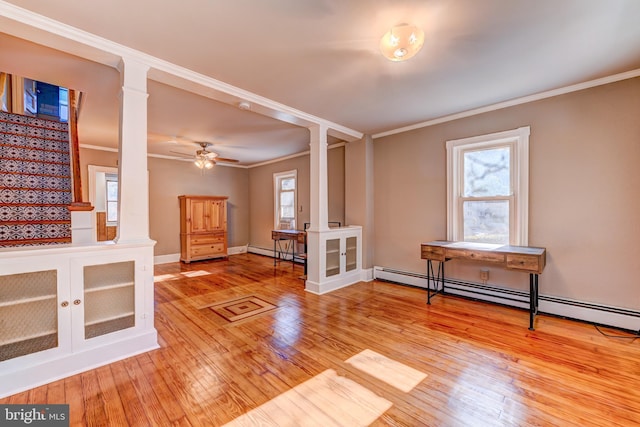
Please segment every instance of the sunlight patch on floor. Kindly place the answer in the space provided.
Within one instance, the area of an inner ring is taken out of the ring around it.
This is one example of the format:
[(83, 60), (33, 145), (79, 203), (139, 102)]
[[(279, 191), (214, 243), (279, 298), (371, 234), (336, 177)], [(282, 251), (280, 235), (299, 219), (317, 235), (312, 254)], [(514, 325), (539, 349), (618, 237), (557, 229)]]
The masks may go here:
[(154, 282), (157, 281), (163, 281), (175, 279), (177, 278), (177, 276), (173, 274), (163, 274), (159, 275), (155, 275), (154, 278)]
[(200, 270), (196, 270), (194, 271), (187, 271), (180, 273), (182, 275), (186, 277), (191, 277), (189, 278), (207, 275), (210, 275), (211, 273), (206, 271)]
[(329, 369), (239, 417), (224, 425), (229, 427), (252, 426), (317, 426), (321, 427), (336, 426), (354, 427), (359, 426), (367, 426), (371, 424), (392, 406), (391, 402), (379, 396), (354, 381), (338, 375), (334, 370)]
[(346, 363), (350, 364), (356, 368), (404, 392), (409, 392), (422, 381), (427, 377), (427, 375), (415, 369), (368, 349), (366, 349), (347, 360)]

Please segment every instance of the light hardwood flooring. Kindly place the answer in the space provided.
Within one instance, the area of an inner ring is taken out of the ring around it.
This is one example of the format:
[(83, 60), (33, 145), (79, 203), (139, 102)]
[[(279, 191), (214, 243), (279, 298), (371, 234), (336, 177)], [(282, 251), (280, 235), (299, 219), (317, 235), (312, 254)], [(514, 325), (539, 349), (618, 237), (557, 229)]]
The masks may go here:
[[(155, 321), (162, 348), (0, 400), (0, 403), (70, 403), (71, 425), (109, 426), (148, 425), (216, 426), (247, 419), (242, 415), (260, 407), (270, 417), (269, 407), (279, 407), (263, 425), (287, 425), (287, 413), (300, 414), (304, 404), (291, 395), (309, 396), (315, 392), (309, 385), (335, 371), (334, 379), (392, 404), (370, 425), (429, 426), (640, 426), (640, 340), (605, 338), (592, 325), (541, 315), (536, 318), (536, 331), (528, 331), (528, 315), (525, 311), (447, 296), (434, 298), (430, 307), (425, 304), (426, 291), (378, 281), (361, 283), (321, 296), (304, 292), (301, 267), (283, 263), (274, 269), (271, 258), (242, 253), (225, 260), (155, 266)], [(403, 391), (346, 361), (365, 350), (404, 366), (427, 375), (408, 391)], [(231, 323), (206, 306), (252, 295), (278, 308)], [(343, 425), (357, 424), (355, 413), (349, 410), (350, 420), (337, 419), (342, 407), (317, 415)], [(331, 400), (333, 390), (320, 398)], [(626, 335), (619, 331), (605, 330), (610, 334)], [(289, 425), (301, 425), (300, 417)]]

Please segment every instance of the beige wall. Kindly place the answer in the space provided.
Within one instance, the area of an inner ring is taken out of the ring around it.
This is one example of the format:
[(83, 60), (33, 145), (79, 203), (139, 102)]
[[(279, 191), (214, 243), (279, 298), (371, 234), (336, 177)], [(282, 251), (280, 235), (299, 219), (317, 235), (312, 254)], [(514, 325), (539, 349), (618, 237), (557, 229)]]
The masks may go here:
[[(149, 157), (148, 161), (149, 177), (150, 237), (157, 242), (154, 251), (155, 256), (161, 255), (176, 254), (180, 252), (179, 233), (179, 211), (178, 196), (184, 194), (211, 195), (228, 195), (228, 243), (229, 247), (246, 245), (249, 241), (248, 224), (249, 217), (248, 174), (247, 169), (217, 165), (211, 170), (203, 173), (190, 162), (154, 158)], [(117, 167), (117, 153), (86, 149), (82, 149), (80, 154), (83, 179), (83, 192), (86, 201), (88, 193), (87, 165), (93, 165)]]
[[(640, 170), (640, 78), (627, 80), (378, 139), (374, 142), (375, 246), (375, 265), (425, 273), (425, 263), (419, 259), (420, 242), (446, 237), (446, 208), (445, 141), (527, 126), (531, 126), (530, 147), (530, 187), (529, 244), (547, 247), (547, 267), (540, 279), (540, 293), (629, 308), (640, 308), (638, 281), (640, 274), (640, 248), (638, 241)], [(491, 269), (492, 283), (507, 283), (525, 287), (526, 275)], [(447, 274), (478, 281), (479, 265), (465, 266), (447, 265)]]
[[(297, 169), (298, 185), (297, 193), (298, 203), (298, 221), (297, 228), (302, 229), (304, 223), (310, 221), (310, 179), (310, 155), (305, 155), (249, 169), (250, 219), (250, 245), (266, 249), (273, 249), (273, 243), (270, 233), (274, 226), (274, 196), (273, 177), (274, 173)], [(344, 226), (344, 168), (344, 147), (328, 149), (327, 159), (328, 167), (328, 195), (329, 199), (328, 208), (329, 221), (340, 221)]]
[(367, 134), (361, 140), (351, 142), (345, 146), (345, 193), (345, 220), (347, 224), (362, 226), (362, 264), (364, 269), (371, 269), (374, 265), (374, 248), (373, 241), (374, 219), (373, 166), (374, 162), (373, 153), (373, 139)]

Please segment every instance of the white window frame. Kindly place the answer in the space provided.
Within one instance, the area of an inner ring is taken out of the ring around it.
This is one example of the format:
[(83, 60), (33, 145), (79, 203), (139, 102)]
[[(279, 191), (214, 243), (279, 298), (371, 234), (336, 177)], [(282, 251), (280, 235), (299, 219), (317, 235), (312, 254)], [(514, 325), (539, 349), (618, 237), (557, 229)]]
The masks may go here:
[[(118, 221), (119, 213), (119, 197), (118, 199), (119, 191), (117, 194), (115, 200), (109, 200), (108, 193), (108, 182), (115, 182), (119, 186), (118, 178), (118, 174), (105, 174), (105, 209), (107, 221), (107, 225), (113, 226), (117, 225)], [(115, 209), (116, 221), (110, 221), (108, 220), (110, 212), (109, 206), (109, 202), (115, 202), (116, 206), (115, 205)]]
[(484, 135), (448, 141), (446, 142), (447, 160), (447, 240), (454, 241), (462, 241), (464, 236), (462, 203), (465, 199), (462, 192), (464, 175), (463, 164), (464, 153), (469, 151), (507, 146), (511, 147), (510, 170), (512, 194), (505, 198), (500, 198), (510, 200), (510, 220), (509, 245), (528, 246), (528, 211), (529, 189), (529, 143), (530, 127), (526, 126), (511, 130)]
[(297, 174), (297, 170), (291, 170), (289, 171), (279, 172), (273, 174), (274, 184), (274, 229), (281, 229), (280, 206), (280, 182), (284, 179), (292, 178), (295, 180), (294, 199), (294, 216), (292, 226), (289, 228), (296, 228), (297, 220), (297, 191), (298, 185)]

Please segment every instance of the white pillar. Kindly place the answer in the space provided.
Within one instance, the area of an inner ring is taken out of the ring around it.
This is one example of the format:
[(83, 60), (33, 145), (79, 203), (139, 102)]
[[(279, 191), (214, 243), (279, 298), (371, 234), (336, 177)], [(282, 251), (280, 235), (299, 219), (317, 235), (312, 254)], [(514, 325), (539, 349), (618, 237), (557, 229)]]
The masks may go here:
[(119, 175), (118, 182), (119, 195), (118, 228), (117, 243), (138, 243), (149, 242), (149, 216), (147, 158), (147, 74), (149, 68), (146, 64), (127, 58), (122, 58), (119, 66), (122, 86), (120, 101)]
[(307, 281), (306, 288), (317, 288), (321, 282), (320, 261), (325, 252), (321, 237), (321, 233), (329, 230), (328, 223), (328, 193), (327, 160), (327, 125), (316, 125), (309, 128), (310, 132), (310, 226), (307, 232)]
[(329, 229), (328, 224), (328, 181), (327, 172), (328, 168), (327, 163), (327, 133), (328, 129), (326, 125), (315, 125), (310, 128), (310, 226), (309, 230), (314, 231), (324, 231)]

